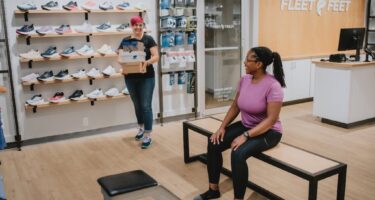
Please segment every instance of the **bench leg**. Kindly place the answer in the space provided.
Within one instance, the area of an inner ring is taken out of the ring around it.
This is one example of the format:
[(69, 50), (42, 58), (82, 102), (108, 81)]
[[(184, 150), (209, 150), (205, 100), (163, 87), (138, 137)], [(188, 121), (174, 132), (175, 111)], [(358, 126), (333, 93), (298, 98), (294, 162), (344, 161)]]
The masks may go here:
[(189, 163), (190, 158), (189, 153), (189, 131), (187, 126), (184, 122), (183, 125), (183, 146), (184, 150), (183, 148), (184, 154), (184, 161), (185, 163)]
[(311, 200), (315, 200), (317, 199), (317, 195), (318, 181), (316, 180), (310, 180), (309, 183), (309, 192), (308, 196), (309, 195), (308, 199)]
[(339, 171), (338, 179), (337, 196), (337, 200), (344, 200), (345, 198), (345, 192), (346, 182), (346, 178), (347, 166), (344, 166), (340, 172)]

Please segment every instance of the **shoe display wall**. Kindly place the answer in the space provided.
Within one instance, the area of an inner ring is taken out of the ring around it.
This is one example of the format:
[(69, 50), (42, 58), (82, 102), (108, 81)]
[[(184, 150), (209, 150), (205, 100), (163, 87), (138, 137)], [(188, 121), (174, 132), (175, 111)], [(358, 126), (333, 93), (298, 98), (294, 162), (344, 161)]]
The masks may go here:
[[(15, 62), (15, 69), (18, 73), (16, 77), (19, 90), (17, 94), (20, 98), (20, 102), (24, 103), (29, 99), (44, 99), (41, 104), (33, 103), (25, 105), (25, 110), (21, 119), (27, 121), (28, 126), (35, 126), (34, 118), (49, 116), (55, 116), (59, 119), (80, 117), (86, 115), (91, 120), (90, 112), (96, 109), (100, 112), (123, 106), (125, 111), (132, 108), (130, 97), (122, 76), (120, 70), (115, 52), (121, 40), (132, 31), (128, 20), (135, 15), (142, 15), (147, 23), (146, 27), (153, 30), (152, 37), (157, 39), (157, 24), (153, 14), (149, 15), (141, 9), (150, 10), (152, 14), (157, 12), (156, 7), (147, 0), (129, 1), (115, 0), (105, 0), (97, 1), (91, 0), (95, 5), (86, 0), (60, 1), (55, 0), (35, 1), (35, 5), (23, 5), (22, 10), (15, 6), (23, 0), (14, 0), (8, 8), (12, 9), (9, 13), (14, 12), (9, 31), (14, 32), (19, 29), (17, 35), (11, 37), (15, 49), (11, 56), (14, 61), (16, 56), (20, 56), (20, 63)], [(183, 47), (187, 41), (187, 32), (183, 31), (181, 35), (174, 36), (175, 46)], [(92, 100), (86, 96), (97, 89), (94, 88), (102, 88), (102, 95)], [(115, 123), (126, 120), (123, 124), (134, 119), (130, 116), (125, 119), (114, 119)], [(71, 130), (80, 131), (82, 124), (75, 124)], [(72, 115), (78, 110), (82, 108), (82, 115)], [(105, 122), (111, 126), (110, 117), (106, 116)], [(176, 26), (185, 22), (183, 17), (180, 22), (176, 21)], [(41, 136), (50, 134), (43, 130)], [(88, 73), (95, 67), (95, 74)], [(65, 95), (55, 95), (60, 91)], [(118, 101), (112, 99), (118, 99), (124, 98), (126, 99)], [(41, 98), (33, 96), (41, 94)], [(84, 127), (86, 131), (92, 127)], [(93, 101), (95, 106), (89, 106)], [(29, 15), (26, 22), (25, 15)], [(153, 106), (157, 111), (157, 106)]]

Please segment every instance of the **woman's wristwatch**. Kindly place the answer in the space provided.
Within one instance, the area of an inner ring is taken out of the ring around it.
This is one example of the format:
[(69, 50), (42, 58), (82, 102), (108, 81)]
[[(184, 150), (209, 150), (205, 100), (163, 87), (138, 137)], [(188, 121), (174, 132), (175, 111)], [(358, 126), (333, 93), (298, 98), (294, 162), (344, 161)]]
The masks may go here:
[(250, 138), (250, 135), (248, 131), (246, 131), (242, 134), (247, 138)]

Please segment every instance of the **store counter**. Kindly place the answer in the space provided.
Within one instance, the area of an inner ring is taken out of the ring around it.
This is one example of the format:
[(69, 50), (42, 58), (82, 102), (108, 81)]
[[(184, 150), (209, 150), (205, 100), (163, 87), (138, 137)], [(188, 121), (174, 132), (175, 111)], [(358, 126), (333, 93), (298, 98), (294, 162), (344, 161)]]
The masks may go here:
[(339, 63), (316, 61), (312, 61), (316, 65), (315, 74), (315, 80), (313, 110), (313, 115), (317, 116), (322, 118), (322, 122), (346, 128), (348, 128), (373, 121), (375, 121), (375, 62), (351, 62)]

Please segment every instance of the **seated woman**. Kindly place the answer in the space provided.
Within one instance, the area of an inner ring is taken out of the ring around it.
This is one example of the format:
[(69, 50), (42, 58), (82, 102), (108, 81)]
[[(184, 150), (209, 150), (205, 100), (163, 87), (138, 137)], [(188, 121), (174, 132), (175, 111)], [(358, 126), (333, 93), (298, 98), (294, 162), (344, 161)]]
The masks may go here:
[[(244, 63), (246, 68), (246, 75), (241, 78), (236, 96), (221, 125), (217, 132), (211, 136), (208, 144), (207, 157), (207, 164), (209, 183), (209, 190), (206, 192), (195, 197), (194, 200), (203, 200), (220, 198), (219, 185), (220, 171), (223, 164), (222, 152), (230, 148), (232, 149), (231, 158), (231, 164), (234, 194), (234, 199), (243, 199), (245, 194), (246, 186), (248, 179), (248, 168), (246, 160), (251, 156), (274, 147), (281, 141), (282, 129), (279, 119), (279, 114), (282, 106), (283, 98), (283, 92), (282, 87), (285, 87), (284, 74), (280, 55), (266, 47), (255, 47), (250, 50)], [(273, 62), (273, 75), (267, 73), (266, 69)], [(240, 112), (242, 120), (231, 124), (232, 121), (237, 117)]]

